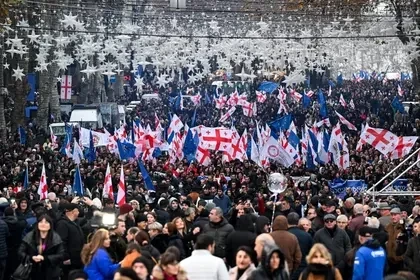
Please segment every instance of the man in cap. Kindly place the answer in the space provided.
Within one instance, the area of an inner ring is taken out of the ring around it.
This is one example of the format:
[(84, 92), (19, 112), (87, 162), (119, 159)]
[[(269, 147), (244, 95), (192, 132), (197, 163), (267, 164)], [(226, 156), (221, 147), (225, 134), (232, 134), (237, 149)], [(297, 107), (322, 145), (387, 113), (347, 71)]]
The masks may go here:
[(382, 279), (385, 271), (386, 263), (386, 254), (379, 241), (373, 238), (374, 231), (376, 230), (367, 226), (359, 228), (359, 241), (362, 246), (357, 250), (353, 270), (353, 280), (359, 280)]
[(420, 223), (420, 217), (416, 217), (413, 222), (413, 231), (414, 237), (409, 240), (406, 252), (404, 256), (404, 260), (406, 267), (406, 269), (414, 273), (417, 277), (418, 278), (420, 278)]
[(328, 214), (324, 216), (324, 227), (316, 232), (314, 238), (314, 243), (320, 243), (324, 244), (331, 254), (334, 266), (341, 270), (342, 273), (344, 266), (344, 257), (347, 252), (351, 250), (351, 245), (349, 237), (345, 231), (337, 227), (336, 222), (336, 216), (332, 214)]
[(391, 223), (391, 216), (390, 212), (391, 208), (387, 202), (382, 202), (378, 205), (377, 209), (379, 212), (381, 217), (379, 219), (380, 222), (383, 227), (385, 227), (389, 224)]
[(64, 259), (63, 266), (64, 278), (71, 271), (77, 269), (83, 269), (83, 263), (81, 262), (80, 255), (85, 242), (84, 234), (80, 226), (77, 222), (77, 219), (79, 215), (79, 211), (77, 202), (76, 197), (71, 203), (65, 202), (61, 205), (64, 210), (64, 214), (62, 216), (57, 222), (56, 231), (60, 236), (63, 242), (63, 246), (65, 251), (64, 255)]
[(401, 217), (401, 212), (400, 208), (394, 208), (390, 210), (391, 218), (391, 222), (385, 228), (388, 234), (388, 241), (386, 244), (386, 248), (389, 265), (389, 273), (396, 273), (403, 269), (404, 265), (403, 260), (406, 249), (408, 243), (408, 239), (405, 233), (405, 221)]

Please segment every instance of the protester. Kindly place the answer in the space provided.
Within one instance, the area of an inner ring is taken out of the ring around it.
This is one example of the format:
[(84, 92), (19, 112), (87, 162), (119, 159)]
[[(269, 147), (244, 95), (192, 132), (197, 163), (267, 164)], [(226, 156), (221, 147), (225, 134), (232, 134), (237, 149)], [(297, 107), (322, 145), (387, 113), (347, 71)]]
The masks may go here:
[(189, 257), (181, 261), (180, 266), (186, 271), (189, 280), (200, 280), (209, 279), (228, 280), (229, 278), (228, 272), (225, 264), (222, 259), (214, 256), (213, 255), (216, 246), (214, 238), (205, 234), (201, 234), (203, 235), (198, 236), (197, 241), (195, 245), (195, 249), (192, 253), (191, 257)]
[(256, 268), (253, 262), (253, 260), (255, 253), (251, 248), (244, 246), (240, 246), (242, 247), (239, 247), (236, 254), (235, 261), (236, 266), (232, 267), (229, 271), (229, 279), (232, 280), (247, 280), (250, 276), (251, 274)]
[(251, 274), (248, 280), (261, 280), (265, 279), (268, 280), (286, 280), (290, 279), (285, 257), (281, 250), (276, 246), (264, 246), (262, 255), (261, 260), (258, 266)]
[(187, 274), (179, 264), (177, 256), (173, 253), (165, 252), (161, 257), (159, 264), (154, 267), (152, 272), (153, 280), (188, 280)]
[(111, 280), (117, 270), (120, 266), (120, 264), (114, 264), (108, 253), (106, 249), (110, 247), (111, 240), (110, 239), (110, 234), (107, 230), (103, 229), (98, 229), (93, 236), (91, 242), (85, 245), (82, 251), (81, 256), (82, 261), (85, 266), (84, 270), (87, 274), (89, 279), (107, 280)]
[(125, 258), (122, 260), (121, 265), (122, 268), (131, 268), (132, 266), (133, 261), (138, 258), (141, 257), (141, 250), (140, 246), (136, 243), (132, 242), (133, 243), (128, 244)]
[(142, 280), (150, 280), (153, 267), (153, 263), (147, 258), (142, 256), (135, 259), (132, 264), (132, 268), (136, 273), (139, 279)]
[(407, 269), (415, 274), (417, 278), (420, 278), (420, 223), (420, 217), (416, 217), (413, 222), (413, 229), (414, 235), (408, 242), (408, 244), (406, 252), (404, 255), (404, 262), (406, 266)]
[(238, 218), (237, 223), (236, 230), (230, 234), (228, 236), (226, 240), (226, 258), (227, 262), (230, 267), (234, 267), (236, 263), (235, 262), (235, 257), (237, 250), (241, 247), (246, 246), (253, 249), (257, 235), (254, 232), (254, 225), (252, 219), (250, 215), (245, 215)]
[(307, 268), (304, 270), (298, 280), (327, 280), (331, 279), (338, 280), (342, 280), (340, 272), (338, 269), (334, 268), (333, 261), (331, 255), (323, 244), (317, 243), (311, 248), (310, 253), (306, 256), (306, 260), (308, 264)]
[(58, 234), (53, 229), (53, 220), (47, 215), (41, 215), (37, 220), (37, 224), (36, 228), (27, 234), (23, 240), (18, 252), (19, 257), (21, 262), (24, 262), (28, 258), (33, 264), (30, 276), (32, 280), (39, 279), (49, 279), (56, 280), (60, 279), (61, 273), (61, 265), (65, 257), (65, 252), (62, 240)]

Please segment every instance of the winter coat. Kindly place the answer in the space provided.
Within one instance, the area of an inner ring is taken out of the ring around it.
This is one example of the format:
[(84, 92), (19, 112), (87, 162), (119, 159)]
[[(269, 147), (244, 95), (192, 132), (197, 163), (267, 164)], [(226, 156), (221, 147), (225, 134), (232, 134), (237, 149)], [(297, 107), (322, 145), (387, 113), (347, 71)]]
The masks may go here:
[(302, 256), (301, 250), (299, 244), (297, 237), (291, 233), (287, 232), (288, 226), (286, 217), (282, 216), (277, 216), (274, 221), (273, 226), (273, 231), (271, 234), (276, 244), (282, 251), (285, 257), (288, 264), (289, 270), (291, 272), (297, 270), (301, 262)]
[[(158, 262), (160, 258), (160, 253), (153, 245), (147, 244), (141, 246), (141, 251), (143, 255), (143, 252), (148, 252), (153, 259), (151, 259), (155, 262)], [(169, 245), (168, 246), (169, 248)]]
[(388, 234), (388, 241), (386, 244), (386, 251), (389, 262), (393, 264), (397, 264), (403, 262), (403, 254), (399, 255), (397, 253), (397, 246), (398, 248), (397, 239), (398, 235), (403, 231), (404, 227), (404, 226), (398, 223), (394, 223), (390, 222), (385, 228)]
[(363, 227), (365, 219), (364, 215), (362, 214), (360, 214), (356, 216), (349, 222), (348, 227), (348, 229), (352, 231), (354, 234), (357, 233), (360, 228)]
[(26, 226), (26, 220), (19, 220), (13, 216), (7, 216), (3, 218), (7, 225), (9, 230), (9, 234), (7, 238), (7, 252), (8, 250), (7, 264), (5, 278), (3, 279), (9, 279), (12, 272), (14, 272), (19, 264), (18, 257), (17, 253), (22, 241), (22, 233)]
[(169, 236), (165, 234), (158, 234), (152, 238), (150, 242), (152, 246), (153, 246), (161, 253), (159, 254), (163, 254), (166, 250), (168, 248)]
[(109, 248), (107, 248), (107, 251), (114, 262), (119, 262), (123, 260), (125, 256), (127, 247), (127, 245), (123, 237), (119, 236), (119, 235), (114, 233), (110, 235), (111, 242)]
[(68, 267), (70, 270), (75, 269), (80, 269), (84, 267), (81, 261), (80, 255), (83, 247), (85, 243), (85, 239), (84, 234), (80, 226), (74, 222), (70, 221), (66, 216), (62, 216), (57, 222), (56, 226), (56, 230), (62, 239), (65, 252), (64, 258), (71, 261), (71, 265)]
[(360, 247), (356, 254), (353, 271), (353, 280), (366, 280), (375, 279), (379, 280), (383, 279), (386, 266), (386, 254), (379, 241), (374, 239), (368, 241)]
[(109, 255), (105, 249), (99, 248), (95, 253), (92, 258), (89, 264), (85, 265), (84, 272), (88, 275), (88, 279), (101, 280), (112, 280), (115, 273), (120, 266), (120, 264), (113, 264), (111, 259)]
[(347, 252), (351, 250), (350, 240), (346, 232), (340, 228), (336, 227), (331, 231), (324, 227), (316, 232), (314, 238), (314, 243), (322, 243), (328, 249), (331, 254), (334, 266), (340, 269), (343, 269), (345, 265), (344, 262), (344, 257)]
[(166, 274), (163, 270), (159, 265), (156, 265), (153, 269), (152, 274), (153, 280), (187, 280), (187, 273), (180, 267), (177, 275), (172, 277)]
[[(254, 264), (252, 262), (251, 264), (244, 272), (238, 280), (248, 280), (248, 279), (251, 275), (251, 274), (256, 268)], [(232, 280), (237, 280), (238, 272), (238, 267), (236, 266), (229, 270), (229, 279)]]
[(177, 209), (170, 209), (169, 207), (168, 212), (170, 218), (170, 222), (171, 221), (177, 217), (181, 217), (182, 219), (184, 216), (184, 214), (181, 208), (179, 207), (175, 208)]
[(8, 226), (6, 222), (0, 219), (0, 260), (5, 259), (7, 258), (8, 254), (8, 249), (6, 241), (7, 241), (7, 237), (9, 236), (9, 230)]
[(127, 254), (121, 263), (121, 267), (124, 268), (131, 268), (134, 260), (139, 257), (141, 257), (141, 253), (140, 253), (136, 251), (132, 251), (131, 253)]
[[(264, 249), (261, 257), (261, 261), (257, 269), (252, 272), (248, 280), (289, 280), (289, 274), (286, 268), (285, 268), (287, 264), (285, 262), (285, 256), (282, 252), (277, 246), (271, 247), (266, 246)], [(276, 270), (272, 272), (270, 266), (270, 260), (273, 253), (277, 252), (280, 255), (280, 267)]]
[(408, 245), (406, 252), (404, 256), (404, 261), (407, 268), (409, 270), (414, 273), (417, 277), (418, 278), (420, 278), (420, 237), (419, 235), (415, 237), (414, 237), (409, 240)]
[(39, 255), (38, 245), (34, 237), (36, 231), (31, 231), (26, 235), (21, 244), (18, 251), (18, 257), (22, 262), (25, 258), (29, 258), (33, 264), (31, 274), (31, 279), (38, 280), (44, 279), (46, 280), (55, 279), (59, 279), (61, 272), (60, 266), (64, 260), (64, 255), (65, 253), (62, 241), (59, 235), (55, 232), (53, 232), (51, 244), (41, 253), (45, 260), (37, 263), (32, 260), (32, 257)]
[(208, 235), (213, 237), (216, 243), (214, 255), (218, 257), (223, 258), (226, 256), (226, 242), (227, 238), (234, 230), (233, 226), (229, 224), (225, 218), (223, 218), (219, 223), (215, 223), (211, 222), (204, 227), (204, 231), (203, 232)]
[(226, 215), (229, 211), (231, 206), (231, 202), (230, 198), (226, 195), (223, 194), (220, 198), (217, 194), (213, 199), (213, 203), (217, 206), (215, 207), (219, 207), (223, 210), (223, 214)]
[(163, 225), (164, 225), (172, 220), (168, 212), (164, 210), (160, 209), (155, 209), (154, 211), (156, 215), (156, 220)]
[(339, 270), (330, 266), (331, 265), (313, 264), (308, 264), (308, 266), (302, 273), (299, 278), (299, 280), (343, 280)]
[(313, 243), (313, 239), (311, 235), (303, 230), (295, 226), (290, 228), (289, 227), (288, 232), (296, 236), (296, 237), (298, 241), (302, 256), (300, 264), (296, 270), (291, 273), (291, 280), (298, 279), (301, 272), (306, 268), (307, 264), (305, 257), (309, 254), (309, 252), (312, 247)]
[(186, 259), (186, 254), (183, 241), (179, 235), (175, 233), (176, 234), (172, 234), (174, 235), (169, 236), (168, 247), (171, 246), (173, 246), (179, 249), (180, 253), (180, 257), (182, 261), (185, 257)]
[(234, 267), (236, 264), (236, 260), (235, 256), (238, 248), (242, 246), (247, 246), (252, 249), (255, 245), (255, 240), (257, 236), (253, 231), (254, 227), (251, 217), (249, 215), (245, 215), (240, 217), (237, 221), (237, 230), (228, 235), (226, 242), (226, 258), (228, 263), (230, 267)]

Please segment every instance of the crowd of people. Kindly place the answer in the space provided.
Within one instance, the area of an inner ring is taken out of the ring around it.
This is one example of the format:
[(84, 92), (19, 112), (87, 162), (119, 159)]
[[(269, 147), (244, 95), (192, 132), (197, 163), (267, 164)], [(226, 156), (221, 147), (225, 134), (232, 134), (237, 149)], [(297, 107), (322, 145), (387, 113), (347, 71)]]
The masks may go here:
[[(332, 164), (321, 165), (315, 170), (309, 170), (303, 165), (295, 165), (286, 169), (274, 163), (265, 171), (249, 160), (223, 162), (221, 153), (212, 152), (210, 166), (203, 166), (183, 160), (169, 165), (165, 152), (154, 160), (145, 163), (156, 191), (148, 191), (136, 161), (122, 161), (104, 147), (96, 149), (96, 160), (91, 163), (84, 159), (79, 166), (86, 196), (73, 196), (73, 181), (76, 164), (51, 145), (48, 136), (41, 141), (35, 124), (28, 126), (28, 145), (20, 145), (17, 135), (0, 146), (0, 181), (2, 188), (0, 200), (0, 279), (127, 279), (190, 279), (251, 279), (417, 279), (420, 275), (420, 216), (420, 200), (410, 196), (386, 197), (371, 197), (348, 189), (343, 199), (336, 198), (327, 181), (337, 179), (363, 179), (370, 187), (399, 163), (385, 158), (371, 146), (364, 145), (361, 152), (355, 151), (362, 124), (387, 129), (400, 136), (420, 135), (420, 106), (411, 105), (406, 115), (394, 111), (390, 104), (397, 92), (396, 83), (373, 80), (345, 81), (343, 85), (334, 89), (328, 100), (329, 113), (336, 110), (358, 127), (359, 131), (351, 131), (344, 128), (352, 163), (346, 171)], [(175, 111), (184, 123), (191, 123), (195, 111), (195, 125), (219, 126), (220, 111), (204, 97), (211, 90), (203, 85), (195, 92), (202, 92), (203, 97), (198, 108), (185, 99), (183, 110), (176, 109), (170, 102), (170, 90), (160, 90), (160, 100), (143, 100), (126, 120), (127, 124), (138, 117), (144, 127), (155, 124), (155, 112), (159, 117), (164, 128), (169, 126), (168, 114)], [(263, 103), (258, 103), (257, 116), (250, 118), (236, 111), (232, 121), (239, 133), (246, 129), (252, 135), (256, 123), (266, 123), (277, 116), (279, 104), (274, 93)], [(289, 99), (288, 108), (299, 131), (306, 124), (311, 125), (318, 120), (319, 108), (316, 104), (306, 109)], [(125, 179), (126, 203), (119, 205), (103, 193), (105, 174), (108, 163), (111, 168), (113, 188), (117, 193), (120, 176), (119, 169), (123, 165)], [(279, 196), (272, 196), (267, 187), (267, 173), (282, 172), (288, 180), (286, 191)], [(49, 191), (47, 199), (40, 200), (37, 190), (40, 183), (41, 170), (44, 163)], [(420, 190), (419, 168), (415, 167), (406, 175), (411, 190)], [(412, 92), (410, 82), (406, 81), (402, 85), (405, 101), (418, 101)], [(355, 103), (354, 108), (340, 106), (339, 94)], [(29, 185), (24, 189), (23, 183), (27, 168)], [(334, 125), (338, 120), (330, 113), (330, 121)], [(295, 180), (300, 176), (309, 176), (306, 181)], [(409, 161), (400, 168), (405, 168), (413, 162)], [(249, 99), (256, 99), (255, 95), (251, 93)], [(382, 187), (390, 181), (384, 180)]]

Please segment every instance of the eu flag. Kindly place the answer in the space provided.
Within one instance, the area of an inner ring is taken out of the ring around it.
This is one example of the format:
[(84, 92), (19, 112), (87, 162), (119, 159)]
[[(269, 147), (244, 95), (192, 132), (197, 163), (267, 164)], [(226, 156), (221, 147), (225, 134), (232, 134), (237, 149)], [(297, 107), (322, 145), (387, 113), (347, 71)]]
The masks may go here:
[(139, 160), (138, 163), (141, 174), (144, 181), (144, 183), (146, 187), (149, 191), (155, 191), (155, 189), (151, 179), (146, 169), (141, 160)]
[(83, 186), (82, 182), (81, 177), (79, 166), (80, 165), (77, 165), (76, 170), (74, 175), (73, 190), (75, 194), (79, 196), (83, 196), (84, 192), (83, 191)]

